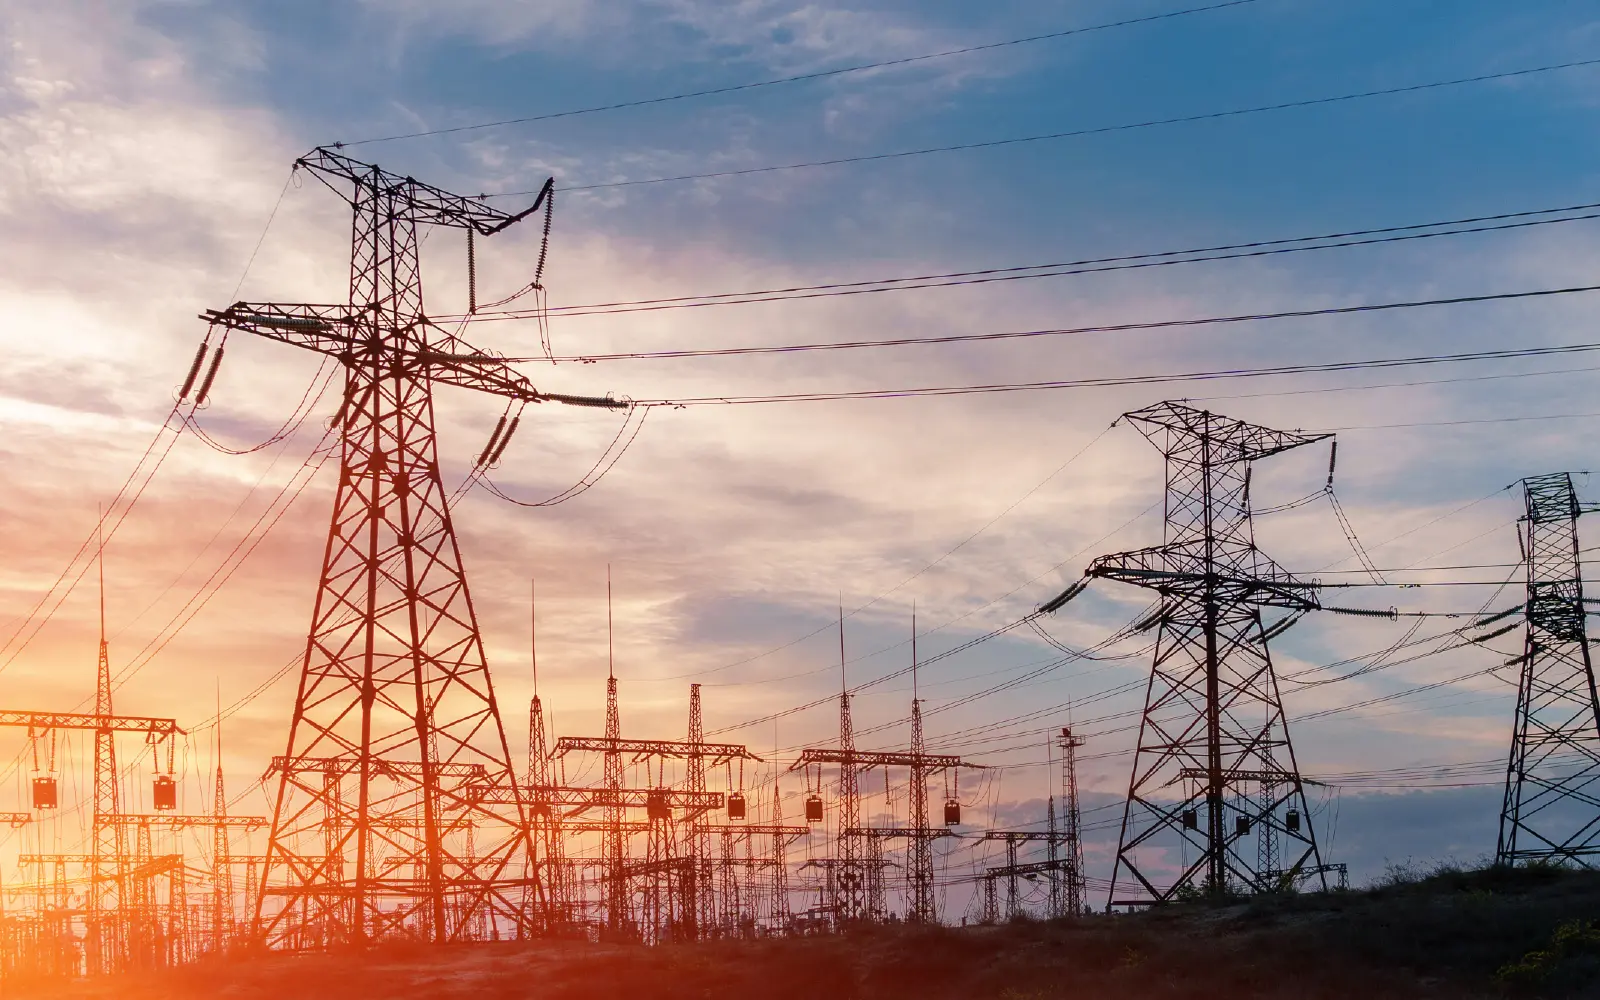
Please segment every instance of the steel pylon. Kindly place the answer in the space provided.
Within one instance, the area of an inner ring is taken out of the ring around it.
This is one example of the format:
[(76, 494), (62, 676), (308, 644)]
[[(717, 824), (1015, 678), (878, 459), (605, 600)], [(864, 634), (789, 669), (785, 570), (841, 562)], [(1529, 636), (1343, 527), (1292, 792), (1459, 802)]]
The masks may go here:
[(444, 383), (496, 394), (524, 404), (550, 400), (596, 406), (622, 405), (611, 400), (542, 395), (516, 370), (433, 325), (424, 313), (418, 227), (432, 225), (485, 236), (500, 232), (539, 206), (514, 215), (320, 147), (295, 163), (343, 198), (353, 210), (350, 297), (346, 305), (240, 303), (203, 315), (215, 326), (245, 331), (336, 357), (344, 369), (339, 478), (286, 753), (274, 764), (275, 808), (255, 921), (256, 934), (275, 947), (306, 948), (403, 936), (441, 941), (528, 933), (523, 891), (532, 843), (441, 476), (434, 425), (433, 384)]
[(1587, 605), (1584, 598), (1577, 522), (1580, 515), (1596, 508), (1579, 504), (1570, 472), (1528, 478), (1522, 481), (1526, 510), (1521, 527), (1526, 565), (1527, 590), (1523, 613), (1526, 635), (1496, 855), (1497, 864), (1508, 865), (1540, 861), (1600, 867), (1600, 704), (1586, 632)]
[(1278, 836), (1292, 876), (1323, 871), (1269, 653), (1263, 609), (1278, 609), (1292, 616), (1318, 607), (1314, 586), (1298, 580), (1267, 557), (1255, 544), (1249, 497), (1251, 463), (1331, 436), (1277, 431), (1214, 414), (1179, 402), (1164, 402), (1123, 416), (1164, 453), (1166, 464), (1165, 538), (1160, 546), (1096, 558), (1087, 574), (1153, 589), (1161, 597), (1159, 609), (1144, 626), (1159, 629), (1107, 907), (1151, 905), (1193, 892), (1261, 891), (1283, 875), (1259, 871), (1255, 836)]

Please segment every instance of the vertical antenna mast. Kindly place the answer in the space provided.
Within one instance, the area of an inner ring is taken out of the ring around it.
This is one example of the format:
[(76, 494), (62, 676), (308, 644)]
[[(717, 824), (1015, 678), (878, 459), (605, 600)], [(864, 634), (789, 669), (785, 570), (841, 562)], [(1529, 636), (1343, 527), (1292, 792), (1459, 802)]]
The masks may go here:
[(99, 634), (95, 705), (94, 807), (92, 816), (89, 921), (95, 926), (94, 941), (87, 960), (91, 969), (108, 972), (118, 969), (128, 956), (129, 942), (123, 937), (128, 918), (127, 870), (128, 848), (126, 826), (117, 819), (121, 812), (120, 777), (115, 751), (115, 731), (113, 727), (113, 693), (105, 621), (104, 546), (104, 511), (100, 508), (97, 529), (97, 560), (99, 588)]
[(839, 854), (835, 916), (839, 921), (852, 922), (866, 918), (866, 887), (861, 861), (858, 772), (854, 749), (850, 697), (847, 684), (844, 636), (844, 620), (841, 595), (839, 607), (839, 644), (841, 675), (840, 721), (839, 745), (840, 753), (840, 812), (838, 836)]

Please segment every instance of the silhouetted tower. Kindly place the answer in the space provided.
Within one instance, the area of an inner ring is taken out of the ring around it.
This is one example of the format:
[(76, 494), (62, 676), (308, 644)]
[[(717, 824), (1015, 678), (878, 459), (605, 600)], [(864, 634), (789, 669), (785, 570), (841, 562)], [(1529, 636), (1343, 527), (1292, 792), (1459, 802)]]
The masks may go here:
[(605, 737), (610, 747), (604, 751), (604, 784), (610, 794), (602, 814), (605, 830), (602, 838), (607, 877), (607, 928), (614, 933), (620, 933), (629, 926), (628, 889), (626, 877), (626, 850), (621, 792), (623, 788), (623, 761), (621, 751), (616, 748), (620, 733), (616, 677), (608, 676)]
[(786, 849), (789, 837), (783, 832), (781, 794), (775, 777), (773, 793), (772, 824), (773, 828), (772, 853), (772, 891), (771, 916), (773, 925), (780, 929), (787, 928), (790, 916), (787, 875), (787, 854)]
[[(536, 585), (530, 580), (530, 652), (532, 669), (533, 691), (529, 707), (529, 729), (527, 791), (534, 801), (528, 813), (535, 832), (534, 841), (535, 857), (530, 857), (528, 867), (540, 874), (524, 891), (524, 905), (533, 913), (540, 907), (541, 889), (543, 900), (543, 930), (547, 932), (571, 920), (571, 902), (560, 810), (550, 799), (549, 791), (554, 785), (548, 748), (548, 730), (537, 684)], [(537, 862), (538, 855), (543, 857), (542, 865)]]
[[(716, 901), (711, 888), (712, 884), (709, 839), (704, 815), (698, 815), (690, 819), (688, 838), (688, 869), (686, 873), (686, 888), (692, 899), (686, 901), (696, 915), (698, 928), (710, 928), (716, 925)], [(702, 794), (706, 792), (706, 758), (697, 748), (705, 742), (700, 683), (690, 684), (688, 742), (691, 751), (686, 759), (686, 787), (691, 793)]]
[[(603, 407), (620, 403), (539, 393), (516, 369), (434, 325), (423, 308), (418, 229), (435, 225), (491, 236), (547, 203), (548, 182), (534, 206), (515, 215), (319, 147), (295, 163), (348, 202), (353, 218), (349, 301), (339, 305), (240, 303), (203, 315), (215, 327), (249, 332), (337, 358), (344, 370), (339, 479), (287, 749), (280, 765), (261, 898), (279, 904), (275, 913), (257, 905), (257, 930), (271, 943), (296, 948), (303, 938), (329, 944), (424, 932), (436, 942), (464, 938), (489, 921), (525, 934), (521, 885), (530, 836), (441, 477), (434, 426), (433, 386), (443, 383), (506, 397), (513, 409), (548, 400)], [(497, 427), (478, 464), (493, 465), (515, 429), (515, 420)], [(476, 857), (466, 864), (464, 831), (470, 825), (478, 835)], [(208, 390), (223, 348), (219, 344), (200, 393)], [(497, 789), (509, 793), (490, 797), (468, 789)]]
[(842, 921), (862, 920), (868, 916), (866, 874), (862, 862), (861, 836), (856, 832), (860, 826), (859, 772), (856, 762), (851, 715), (851, 701), (848, 689), (844, 684), (845, 655), (842, 612), (839, 633), (840, 646), (841, 680), (839, 747), (840, 753), (840, 811), (837, 841), (839, 866), (836, 875), (836, 897), (834, 904), (836, 918)]
[(724, 827), (720, 830), (717, 889), (720, 900), (720, 930), (726, 936), (735, 936), (738, 932), (742, 909), (734, 855), (736, 833), (732, 828)]
[(115, 752), (116, 723), (113, 706), (113, 691), (105, 617), (104, 538), (98, 544), (97, 567), (99, 586), (99, 635), (96, 679), (93, 780), (94, 788), (91, 840), (91, 854), (86, 961), (90, 972), (117, 972), (129, 958), (126, 931), (130, 920), (129, 877), (129, 849), (126, 826), (116, 818), (122, 813), (120, 790), (121, 777)]
[(212, 814), (215, 821), (213, 828), (213, 894), (214, 950), (221, 951), (227, 946), (232, 933), (234, 918), (234, 907), (230, 831), (227, 821), (227, 798), (223, 762), (222, 718), (219, 705), (216, 727), (216, 760)]
[(927, 768), (921, 759), (926, 753), (922, 713), (917, 682), (917, 653), (915, 612), (913, 613), (912, 632), (913, 688), (911, 753), (915, 762), (910, 767), (910, 807), (912, 830), (909, 840), (909, 861), (907, 875), (910, 891), (907, 917), (912, 923), (937, 923), (933, 882), (933, 839), (923, 834), (929, 827), (927, 788)]
[[(1166, 456), (1165, 541), (1160, 546), (1096, 558), (1087, 574), (1153, 589), (1160, 595), (1156, 649), (1107, 907), (1159, 904), (1190, 888), (1213, 893), (1264, 888), (1255, 851), (1244, 852), (1247, 839), (1262, 823), (1271, 824), (1289, 846), (1290, 872), (1322, 868), (1269, 654), (1263, 608), (1281, 609), (1292, 616), (1318, 607), (1313, 586), (1298, 581), (1256, 548), (1249, 499), (1251, 463), (1331, 436), (1275, 431), (1169, 401), (1123, 415)], [(1164, 887), (1148, 863), (1177, 857), (1180, 842), (1189, 863)], [(1252, 794), (1263, 785), (1276, 786), (1271, 800)], [(1148, 848), (1147, 865), (1140, 865), (1140, 848)]]
[(1527, 594), (1523, 609), (1526, 637), (1496, 857), (1500, 865), (1550, 860), (1600, 868), (1600, 704), (1586, 633), (1587, 604), (1584, 598), (1577, 522), (1580, 515), (1598, 508), (1578, 502), (1570, 472), (1523, 479), (1526, 513), (1522, 521), (1522, 540), (1526, 562)]
[(534, 800), (531, 818), (536, 832), (535, 847), (543, 859), (540, 878), (529, 889), (527, 898), (530, 905), (538, 906), (538, 890), (542, 889), (545, 902), (545, 930), (550, 931), (554, 925), (566, 923), (571, 917), (571, 899), (560, 810), (544, 797), (553, 784), (551, 776), (547, 748), (547, 733), (541, 698), (535, 693), (530, 702), (529, 792)]
[(1061, 753), (1061, 778), (1063, 803), (1062, 844), (1065, 856), (1061, 860), (1066, 862), (1060, 911), (1062, 915), (1082, 915), (1086, 906), (1084, 856), (1082, 840), (1081, 811), (1076, 766), (1076, 751), (1085, 744), (1084, 738), (1073, 734), (1071, 729), (1063, 727), (1058, 744)]

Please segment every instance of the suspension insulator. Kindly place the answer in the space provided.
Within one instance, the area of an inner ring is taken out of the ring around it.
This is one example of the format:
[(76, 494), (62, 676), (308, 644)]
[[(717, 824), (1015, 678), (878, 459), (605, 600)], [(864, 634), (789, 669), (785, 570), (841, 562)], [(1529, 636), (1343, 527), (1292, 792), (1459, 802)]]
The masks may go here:
[(534, 285), (540, 285), (547, 260), (553, 216), (554, 189), (552, 180), (546, 183), (544, 193), (546, 200), (542, 242), (535, 272)]
[(195, 406), (198, 407), (204, 404), (207, 400), (224, 354), (224, 349), (219, 346), (212, 356), (211, 362), (201, 383), (195, 399)]
[(487, 465), (490, 457), (494, 452), (507, 423), (507, 416), (503, 413), (477, 461), (479, 467)]
[(501, 456), (516, 430), (521, 416), (514, 416), (511, 420), (489, 460), (489, 465), (493, 466), (498, 463)]
[(1164, 605), (1158, 607), (1155, 611), (1145, 618), (1135, 624), (1131, 630), (1137, 633), (1146, 631), (1160, 623), (1164, 618), (1166, 610)]
[(1331, 442), (1326, 488), (1331, 489), (1333, 485), (1335, 472), (1337, 452), (1337, 438)]
[(469, 303), (468, 313), (473, 314), (477, 311), (476, 290), (475, 237), (475, 232), (470, 226), (467, 230), (467, 268)]
[(186, 399), (193, 387), (208, 349), (208, 345), (203, 342), (198, 347), (184, 381), (180, 390), (180, 401)]

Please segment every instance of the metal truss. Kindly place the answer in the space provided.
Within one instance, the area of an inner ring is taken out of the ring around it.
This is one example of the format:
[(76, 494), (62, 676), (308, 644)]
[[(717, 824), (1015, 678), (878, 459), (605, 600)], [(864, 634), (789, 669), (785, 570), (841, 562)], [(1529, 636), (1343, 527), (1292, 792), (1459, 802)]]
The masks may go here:
[[(411, 936), (438, 942), (528, 933), (524, 889), (532, 845), (439, 468), (433, 404), (434, 384), (457, 385), (524, 403), (555, 401), (621, 408), (619, 401), (541, 394), (509, 365), (431, 324), (423, 306), (418, 227), (436, 226), (488, 237), (538, 209), (549, 189), (528, 209), (515, 215), (320, 147), (295, 162), (347, 201), (353, 217), (349, 301), (342, 305), (240, 303), (202, 314), (210, 323), (333, 356), (344, 369), (339, 479), (286, 751), (275, 769), (274, 814), (255, 919), (256, 934), (269, 946), (294, 949)], [(506, 802), (468, 792), (484, 783), (511, 792)], [(481, 770), (479, 777), (462, 777), (460, 768)]]
[(1523, 479), (1526, 512), (1521, 525), (1528, 589), (1523, 614), (1526, 631), (1514, 725), (1496, 853), (1497, 864), (1512, 865), (1543, 861), (1600, 868), (1600, 704), (1586, 631), (1587, 605), (1584, 597), (1577, 523), (1580, 515), (1597, 508), (1579, 503), (1570, 472)]
[(1321, 863), (1271, 661), (1263, 619), (1264, 607), (1300, 613), (1319, 607), (1314, 584), (1299, 581), (1265, 555), (1255, 544), (1249, 496), (1250, 469), (1254, 462), (1331, 437), (1279, 431), (1235, 420), (1178, 402), (1164, 402), (1123, 416), (1164, 453), (1166, 469), (1164, 542), (1152, 548), (1099, 557), (1086, 574), (1154, 589), (1162, 602), (1150, 625), (1159, 630), (1107, 907), (1150, 905), (1190, 892), (1219, 893), (1268, 890), (1251, 837), (1275, 836), (1285, 845), (1291, 873)]

